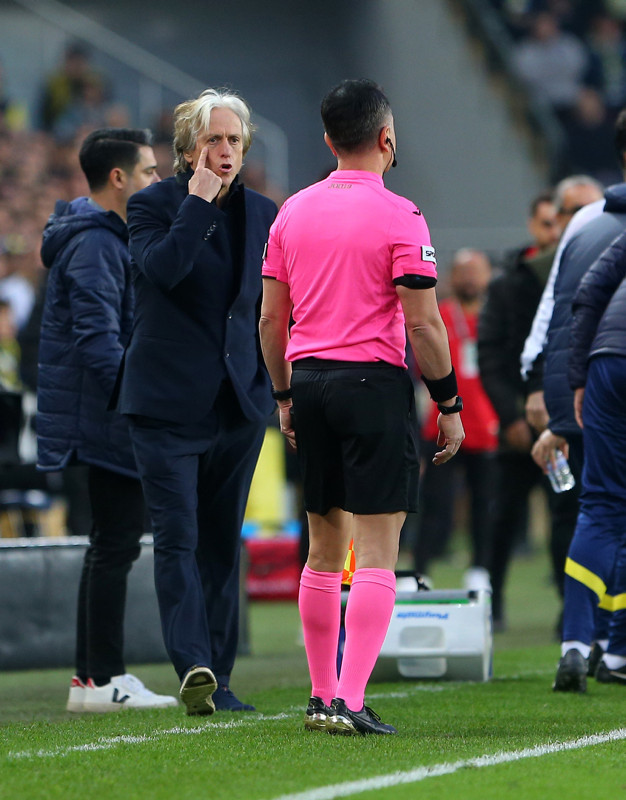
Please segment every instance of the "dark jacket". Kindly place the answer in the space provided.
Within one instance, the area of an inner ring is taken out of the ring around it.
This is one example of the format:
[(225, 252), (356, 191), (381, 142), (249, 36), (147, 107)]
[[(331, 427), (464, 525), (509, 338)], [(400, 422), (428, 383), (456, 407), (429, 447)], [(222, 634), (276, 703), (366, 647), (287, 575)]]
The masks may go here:
[(623, 231), (602, 254), (583, 277), (574, 298), (569, 367), (569, 380), (572, 390), (586, 385), (588, 362), (594, 357), (606, 355), (626, 356), (626, 231)]
[(554, 252), (543, 253), (534, 258), (531, 250), (524, 248), (513, 256), (500, 275), (496, 276), (489, 285), (486, 300), (479, 317), (478, 334), (478, 357), (480, 376), (486, 392), (500, 420), (501, 431), (516, 420), (524, 417), (525, 387), (520, 371), (520, 357), (534, 317), (545, 283)]
[(198, 421), (209, 413), (223, 379), (230, 378), (245, 417), (257, 421), (269, 415), (274, 407), (270, 392), (270, 382), (261, 354), (258, 332), (259, 307), (262, 288), (262, 254), (277, 208), (272, 201), (238, 184), (232, 184), (225, 210), (187, 192), (191, 171), (154, 184), (131, 197), (128, 206), (128, 220), (136, 293), (136, 314), (133, 332), (120, 375), (118, 407), (121, 412), (181, 423)]
[(133, 295), (126, 223), (115, 213), (100, 211), (83, 196), (69, 203), (59, 201), (44, 230), (42, 252), (43, 264), (50, 269), (43, 312), (39, 353), (37, 430), (38, 442), (38, 467), (44, 470), (58, 470), (75, 461), (98, 466), (132, 477), (137, 475), (126, 421), (117, 412), (106, 410), (124, 350), (132, 329)]
[(572, 301), (582, 277), (599, 256), (626, 226), (626, 182), (607, 189), (605, 193), (605, 205), (603, 213), (588, 222), (568, 243), (563, 252), (559, 271), (554, 289), (555, 302), (544, 349), (544, 398), (550, 418), (549, 426), (553, 433), (564, 436), (580, 434), (580, 429), (575, 421), (573, 407), (573, 395), (568, 378), (568, 368), (570, 333), (572, 321)]

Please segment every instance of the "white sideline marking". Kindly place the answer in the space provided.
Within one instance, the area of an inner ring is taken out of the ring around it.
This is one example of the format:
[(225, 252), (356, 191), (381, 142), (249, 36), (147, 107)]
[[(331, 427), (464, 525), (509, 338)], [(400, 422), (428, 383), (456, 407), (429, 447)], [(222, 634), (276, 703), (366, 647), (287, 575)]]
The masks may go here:
[(363, 792), (392, 787), (399, 785), (419, 782), (427, 778), (450, 774), (467, 767), (476, 768), (492, 766), (528, 758), (539, 757), (558, 752), (578, 749), (608, 742), (626, 739), (626, 728), (620, 728), (601, 734), (592, 735), (573, 740), (542, 745), (524, 749), (481, 756), (455, 762), (430, 765), (407, 771), (391, 773), (370, 778), (336, 784), (296, 793), (282, 795), (272, 800), (331, 800), (335, 798), (352, 796)]
[[(219, 730), (238, 728), (244, 726), (254, 725), (259, 722), (284, 719), (300, 716), (302, 707), (291, 707), (290, 712), (273, 715), (256, 714), (241, 720), (233, 720), (221, 722), (208, 722), (203, 725), (188, 728), (178, 726), (148, 735), (135, 736), (129, 735), (121, 735), (114, 737), (103, 737), (94, 742), (45, 750), (8, 752), (7, 759), (18, 759), (63, 757), (73, 752), (91, 752), (111, 749), (121, 744), (140, 744), (156, 741), (163, 736), (178, 735), (191, 735)], [(458, 688), (460, 682), (451, 682), (437, 685), (419, 684), (407, 687), (406, 691), (395, 691), (366, 694), (368, 699), (395, 698), (407, 698), (419, 692), (439, 692)], [(509, 676), (499, 676), (491, 681), (518, 680), (525, 677), (551, 673), (546, 670), (542, 671), (532, 671)]]
[(102, 737), (95, 742), (65, 747), (59, 747), (48, 750), (25, 751), (9, 752), (6, 756), (11, 759), (46, 758), (51, 757), (63, 757), (75, 752), (88, 752), (112, 749), (120, 744), (139, 744), (156, 741), (164, 736), (179, 735), (194, 735), (219, 730), (231, 729), (253, 724), (259, 721), (269, 721), (290, 718), (293, 714), (280, 713), (275, 715), (257, 715), (253, 718), (220, 722), (209, 722), (196, 727), (176, 727), (155, 732), (150, 735), (121, 735), (113, 737)]

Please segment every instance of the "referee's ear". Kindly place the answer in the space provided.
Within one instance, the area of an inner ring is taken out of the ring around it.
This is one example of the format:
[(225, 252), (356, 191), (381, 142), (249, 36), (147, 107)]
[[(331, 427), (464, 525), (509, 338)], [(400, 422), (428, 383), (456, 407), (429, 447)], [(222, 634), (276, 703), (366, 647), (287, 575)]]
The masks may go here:
[(335, 157), (335, 158), (339, 158), (337, 152), (334, 147), (330, 138), (326, 132), (324, 134), (324, 140), (326, 144), (329, 148)]

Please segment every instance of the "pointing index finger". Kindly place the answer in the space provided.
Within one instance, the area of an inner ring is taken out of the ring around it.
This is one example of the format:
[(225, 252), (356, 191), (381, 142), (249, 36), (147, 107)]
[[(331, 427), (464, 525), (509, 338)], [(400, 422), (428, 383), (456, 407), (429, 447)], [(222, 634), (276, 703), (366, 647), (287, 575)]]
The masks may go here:
[(207, 157), (208, 151), (208, 147), (206, 146), (202, 148), (198, 161), (197, 165), (196, 170), (200, 170), (205, 168)]

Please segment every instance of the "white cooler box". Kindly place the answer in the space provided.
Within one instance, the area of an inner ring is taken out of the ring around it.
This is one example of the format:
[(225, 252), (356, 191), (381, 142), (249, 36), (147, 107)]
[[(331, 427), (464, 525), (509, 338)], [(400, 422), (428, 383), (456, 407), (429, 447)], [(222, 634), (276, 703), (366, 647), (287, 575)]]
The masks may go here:
[(397, 678), (398, 673), (405, 678), (443, 678), (453, 680), (488, 681), (492, 674), (493, 639), (491, 605), (491, 593), (486, 590), (447, 590), (405, 591), (402, 587), (405, 581), (399, 580), (394, 610), (374, 673), (375, 678)]

